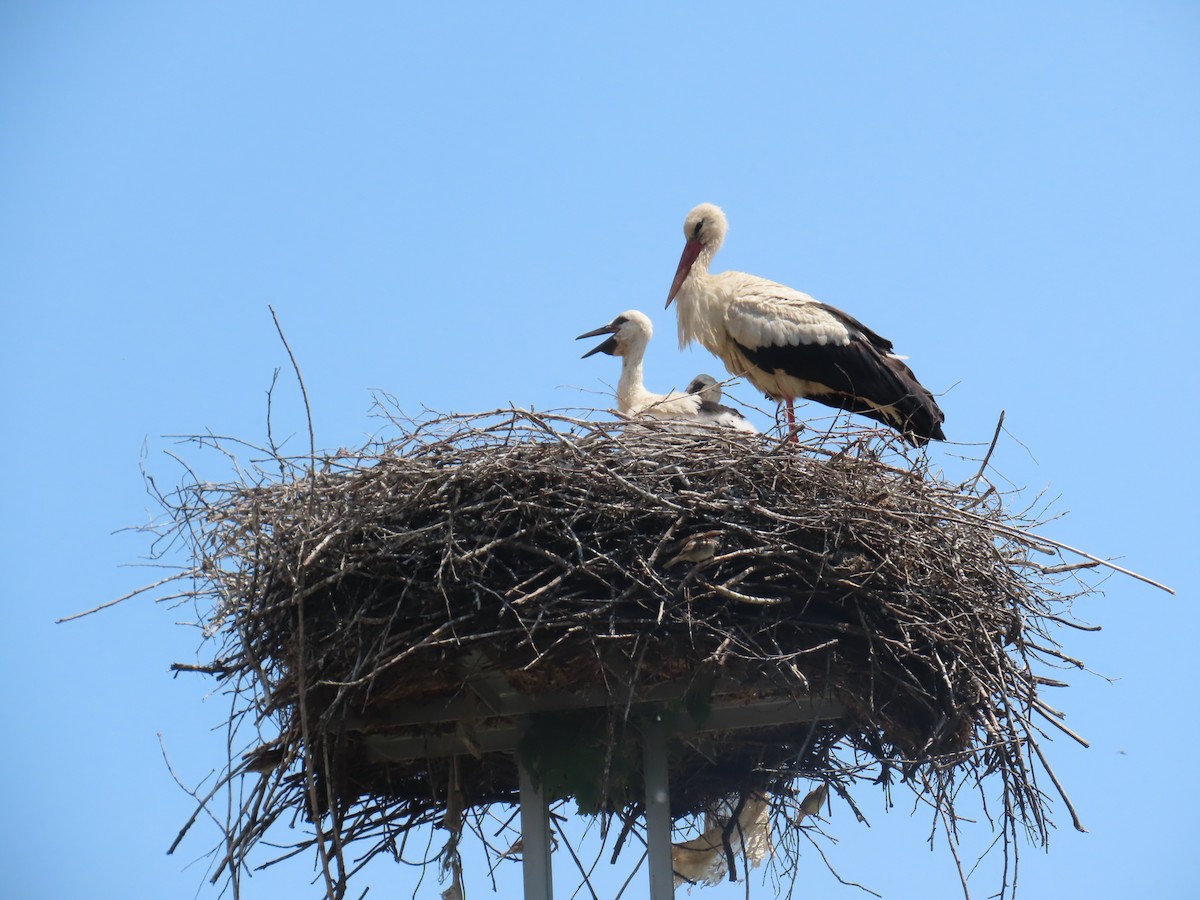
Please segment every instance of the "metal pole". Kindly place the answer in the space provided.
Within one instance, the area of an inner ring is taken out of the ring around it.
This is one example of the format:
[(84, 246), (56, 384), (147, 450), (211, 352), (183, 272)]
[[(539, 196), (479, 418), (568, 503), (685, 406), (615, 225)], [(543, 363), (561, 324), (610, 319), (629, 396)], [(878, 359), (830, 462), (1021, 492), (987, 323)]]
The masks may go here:
[(541, 790), (523, 764), (518, 759), (520, 794), (520, 810), (524, 891), (526, 900), (552, 900), (553, 896), (551, 864), (551, 854), (549, 810)]
[(667, 755), (667, 734), (661, 720), (661, 713), (656, 712), (652, 721), (646, 728), (643, 735), (645, 799), (650, 887), (649, 900), (671, 900), (674, 896), (674, 877), (672, 859), (672, 823), (669, 798), (669, 777)]

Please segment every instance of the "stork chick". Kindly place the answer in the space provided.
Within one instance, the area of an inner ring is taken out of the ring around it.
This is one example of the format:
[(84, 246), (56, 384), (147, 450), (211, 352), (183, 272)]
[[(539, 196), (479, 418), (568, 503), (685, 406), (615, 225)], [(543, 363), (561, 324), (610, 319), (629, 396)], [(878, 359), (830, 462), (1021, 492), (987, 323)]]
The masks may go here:
[(617, 407), (622, 414), (633, 417), (644, 415), (662, 419), (695, 418), (699, 416), (702, 400), (698, 395), (673, 391), (664, 395), (647, 390), (643, 381), (643, 358), (654, 329), (650, 319), (639, 310), (629, 310), (619, 315), (608, 324), (578, 336), (576, 340), (608, 334), (609, 338), (583, 355), (582, 359), (600, 353), (621, 357), (622, 368), (616, 391)]
[(698, 395), (701, 399), (700, 415), (711, 419), (716, 424), (751, 433), (757, 433), (757, 428), (738, 410), (721, 403), (723, 395), (721, 384), (712, 376), (707, 374), (698, 374), (686, 389), (686, 393)]

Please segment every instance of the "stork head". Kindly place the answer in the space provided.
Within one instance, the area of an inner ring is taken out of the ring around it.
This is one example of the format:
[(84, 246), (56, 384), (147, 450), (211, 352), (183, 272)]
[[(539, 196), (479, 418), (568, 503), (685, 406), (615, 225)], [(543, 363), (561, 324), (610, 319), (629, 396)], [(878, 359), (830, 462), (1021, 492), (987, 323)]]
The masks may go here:
[(726, 217), (720, 207), (710, 203), (702, 203), (691, 210), (684, 221), (685, 246), (667, 299), (666, 306), (670, 305), (691, 271), (694, 263), (702, 254), (706, 254), (705, 267), (722, 243), (728, 228)]
[(722, 389), (719, 382), (712, 376), (707, 374), (701, 374), (696, 376), (686, 388), (687, 393), (700, 395), (702, 401), (719, 403), (722, 398)]
[(637, 310), (628, 310), (619, 315), (608, 324), (578, 336), (576, 340), (607, 334), (612, 336), (582, 356), (585, 358), (599, 352), (617, 356), (625, 355), (634, 346), (645, 347), (653, 333), (652, 321), (644, 314)]

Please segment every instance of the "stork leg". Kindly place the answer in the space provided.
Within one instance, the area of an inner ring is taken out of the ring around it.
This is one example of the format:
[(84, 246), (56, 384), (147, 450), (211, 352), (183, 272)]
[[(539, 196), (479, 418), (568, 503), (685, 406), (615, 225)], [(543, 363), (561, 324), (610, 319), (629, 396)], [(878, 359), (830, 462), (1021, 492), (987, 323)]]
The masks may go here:
[(785, 399), (790, 440), (795, 443), (798, 443), (798, 439), (793, 404), (793, 398), (787, 397)]

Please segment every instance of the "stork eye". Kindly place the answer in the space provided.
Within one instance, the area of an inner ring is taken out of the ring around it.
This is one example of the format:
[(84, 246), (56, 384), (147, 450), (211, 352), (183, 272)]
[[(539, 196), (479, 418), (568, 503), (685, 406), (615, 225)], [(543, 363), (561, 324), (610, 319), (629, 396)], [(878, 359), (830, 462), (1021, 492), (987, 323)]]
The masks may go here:
[(616, 317), (611, 324), (614, 326), (619, 326), (625, 324), (628, 320), (624, 315)]
[(692, 239), (698, 239), (701, 231), (704, 225), (704, 221), (705, 220), (701, 219), (694, 228), (692, 232)]

